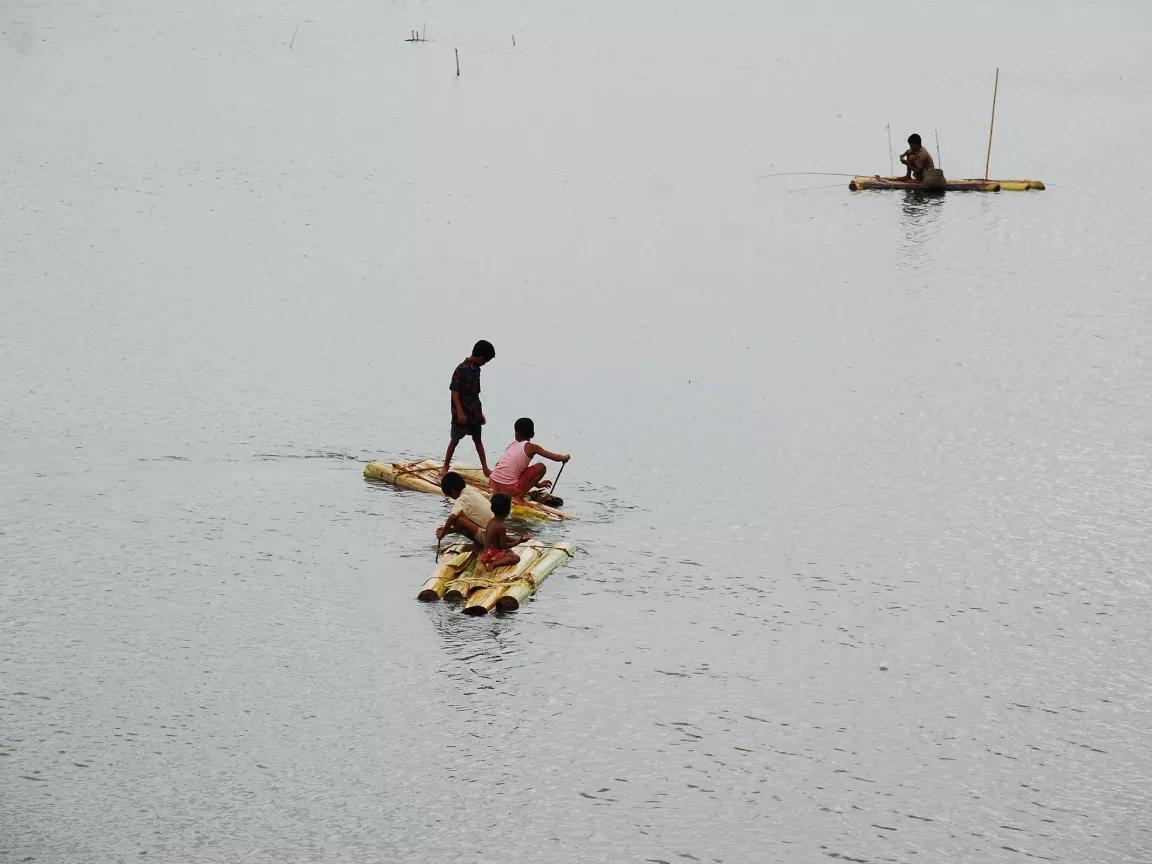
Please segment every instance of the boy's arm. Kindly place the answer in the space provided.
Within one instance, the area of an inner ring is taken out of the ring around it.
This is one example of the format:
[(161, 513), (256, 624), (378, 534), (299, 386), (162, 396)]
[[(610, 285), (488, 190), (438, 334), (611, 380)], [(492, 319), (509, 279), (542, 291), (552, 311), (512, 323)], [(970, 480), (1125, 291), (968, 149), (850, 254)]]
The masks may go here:
[(467, 425), (467, 418), (462, 407), (458, 390), (453, 389), (451, 397), (456, 420), (461, 425)]
[(515, 538), (510, 537), (506, 532), (502, 532), (504, 542), (503, 549), (511, 549), (520, 544), (530, 539), (530, 536), (526, 534), (522, 534)]
[(524, 449), (526, 454), (530, 456), (534, 455), (538, 455), (549, 460), (559, 462), (567, 462), (570, 458), (570, 454), (558, 454), (547, 450), (533, 443), (529, 443)]
[(437, 539), (442, 539), (456, 524), (458, 515), (454, 510), (448, 517), (445, 523), (436, 532)]

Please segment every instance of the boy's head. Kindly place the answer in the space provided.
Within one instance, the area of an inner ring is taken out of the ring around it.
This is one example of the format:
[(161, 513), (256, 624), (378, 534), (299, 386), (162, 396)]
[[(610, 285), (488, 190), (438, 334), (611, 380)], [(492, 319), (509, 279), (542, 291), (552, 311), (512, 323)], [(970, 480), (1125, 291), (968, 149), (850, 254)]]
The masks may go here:
[(922, 147), (921, 136), (916, 133), (912, 133), (907, 140), (912, 150), (916, 151)]
[(534, 436), (534, 423), (532, 419), (523, 417), (516, 420), (514, 425), (515, 435), (517, 440), (531, 440)]
[(450, 471), (445, 474), (441, 480), (440, 485), (442, 490), (445, 495), (453, 499), (457, 499), (464, 489), (466, 484), (462, 476), (456, 472)]
[(481, 366), (495, 357), (495, 351), (493, 346), (488, 340), (479, 340), (473, 347), (471, 356), (477, 360)]
[(491, 509), (494, 517), (501, 520), (505, 519), (509, 514), (511, 507), (511, 498), (507, 494), (501, 493), (495, 493), (491, 499)]

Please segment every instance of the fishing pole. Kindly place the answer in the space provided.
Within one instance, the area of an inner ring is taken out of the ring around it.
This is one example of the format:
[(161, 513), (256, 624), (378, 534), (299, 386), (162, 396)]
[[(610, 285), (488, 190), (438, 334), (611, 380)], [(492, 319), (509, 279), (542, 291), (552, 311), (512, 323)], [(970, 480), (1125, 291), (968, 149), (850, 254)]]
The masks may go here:
[(755, 178), (757, 180), (775, 177), (790, 176), (825, 176), (848, 177), (854, 177), (859, 175), (845, 173), (823, 172), (812, 172), (780, 172), (762, 175)]
[(834, 188), (839, 189), (843, 188), (843, 184), (841, 183), (824, 185), (813, 187), (803, 187), (805, 188), (787, 190), (789, 194), (796, 193), (800, 193), (810, 191), (825, 190)]

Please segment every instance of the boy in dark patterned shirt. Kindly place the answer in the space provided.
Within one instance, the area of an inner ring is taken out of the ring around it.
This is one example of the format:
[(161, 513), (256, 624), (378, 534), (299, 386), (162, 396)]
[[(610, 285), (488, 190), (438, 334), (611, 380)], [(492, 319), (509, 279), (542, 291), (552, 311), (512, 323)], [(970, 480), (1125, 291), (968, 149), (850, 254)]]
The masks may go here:
[(472, 354), (456, 367), (450, 384), (451, 400), (451, 437), (440, 476), (448, 472), (454, 452), (460, 440), (466, 435), (471, 436), (475, 445), (484, 475), (488, 476), (491, 472), (487, 464), (485, 451), (481, 439), (482, 425), (486, 423), (480, 399), (480, 368), (495, 356), (494, 346), (486, 340), (479, 340), (473, 348)]

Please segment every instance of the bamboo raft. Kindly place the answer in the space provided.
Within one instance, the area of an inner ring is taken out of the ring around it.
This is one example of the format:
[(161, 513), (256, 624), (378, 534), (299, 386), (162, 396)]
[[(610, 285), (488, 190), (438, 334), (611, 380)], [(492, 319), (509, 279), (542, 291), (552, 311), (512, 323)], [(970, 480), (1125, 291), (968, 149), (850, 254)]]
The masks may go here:
[(909, 181), (901, 178), (875, 176), (856, 176), (849, 182), (849, 189), (853, 191), (870, 190), (908, 190), (929, 192), (946, 191), (970, 191), (987, 192), (1045, 190), (1043, 181), (1020, 179), (1012, 180), (972, 179), (945, 180), (941, 183), (930, 185), (920, 181)]
[[(440, 470), (443, 464), (436, 460), (420, 460), (422, 461), (388, 463), (381, 461), (372, 461), (365, 466), (363, 474), (366, 480), (387, 482), (402, 488), (439, 495), (443, 495), (440, 485)], [(560, 510), (531, 500), (513, 499), (511, 515), (523, 519), (553, 521), (569, 520), (576, 518)], [(487, 479), (479, 467), (454, 465), (451, 469), (461, 475), (467, 484), (481, 491), (487, 498), (492, 494)]]
[(420, 589), (416, 599), (424, 602), (447, 601), (463, 601), (463, 614), (480, 617), (494, 610), (507, 612), (517, 610), (559, 566), (575, 553), (575, 547), (564, 541), (551, 544), (530, 540), (512, 549), (521, 558), (517, 564), (488, 570), (479, 560), (479, 554), (466, 543), (454, 544), (441, 551), (436, 568)]

